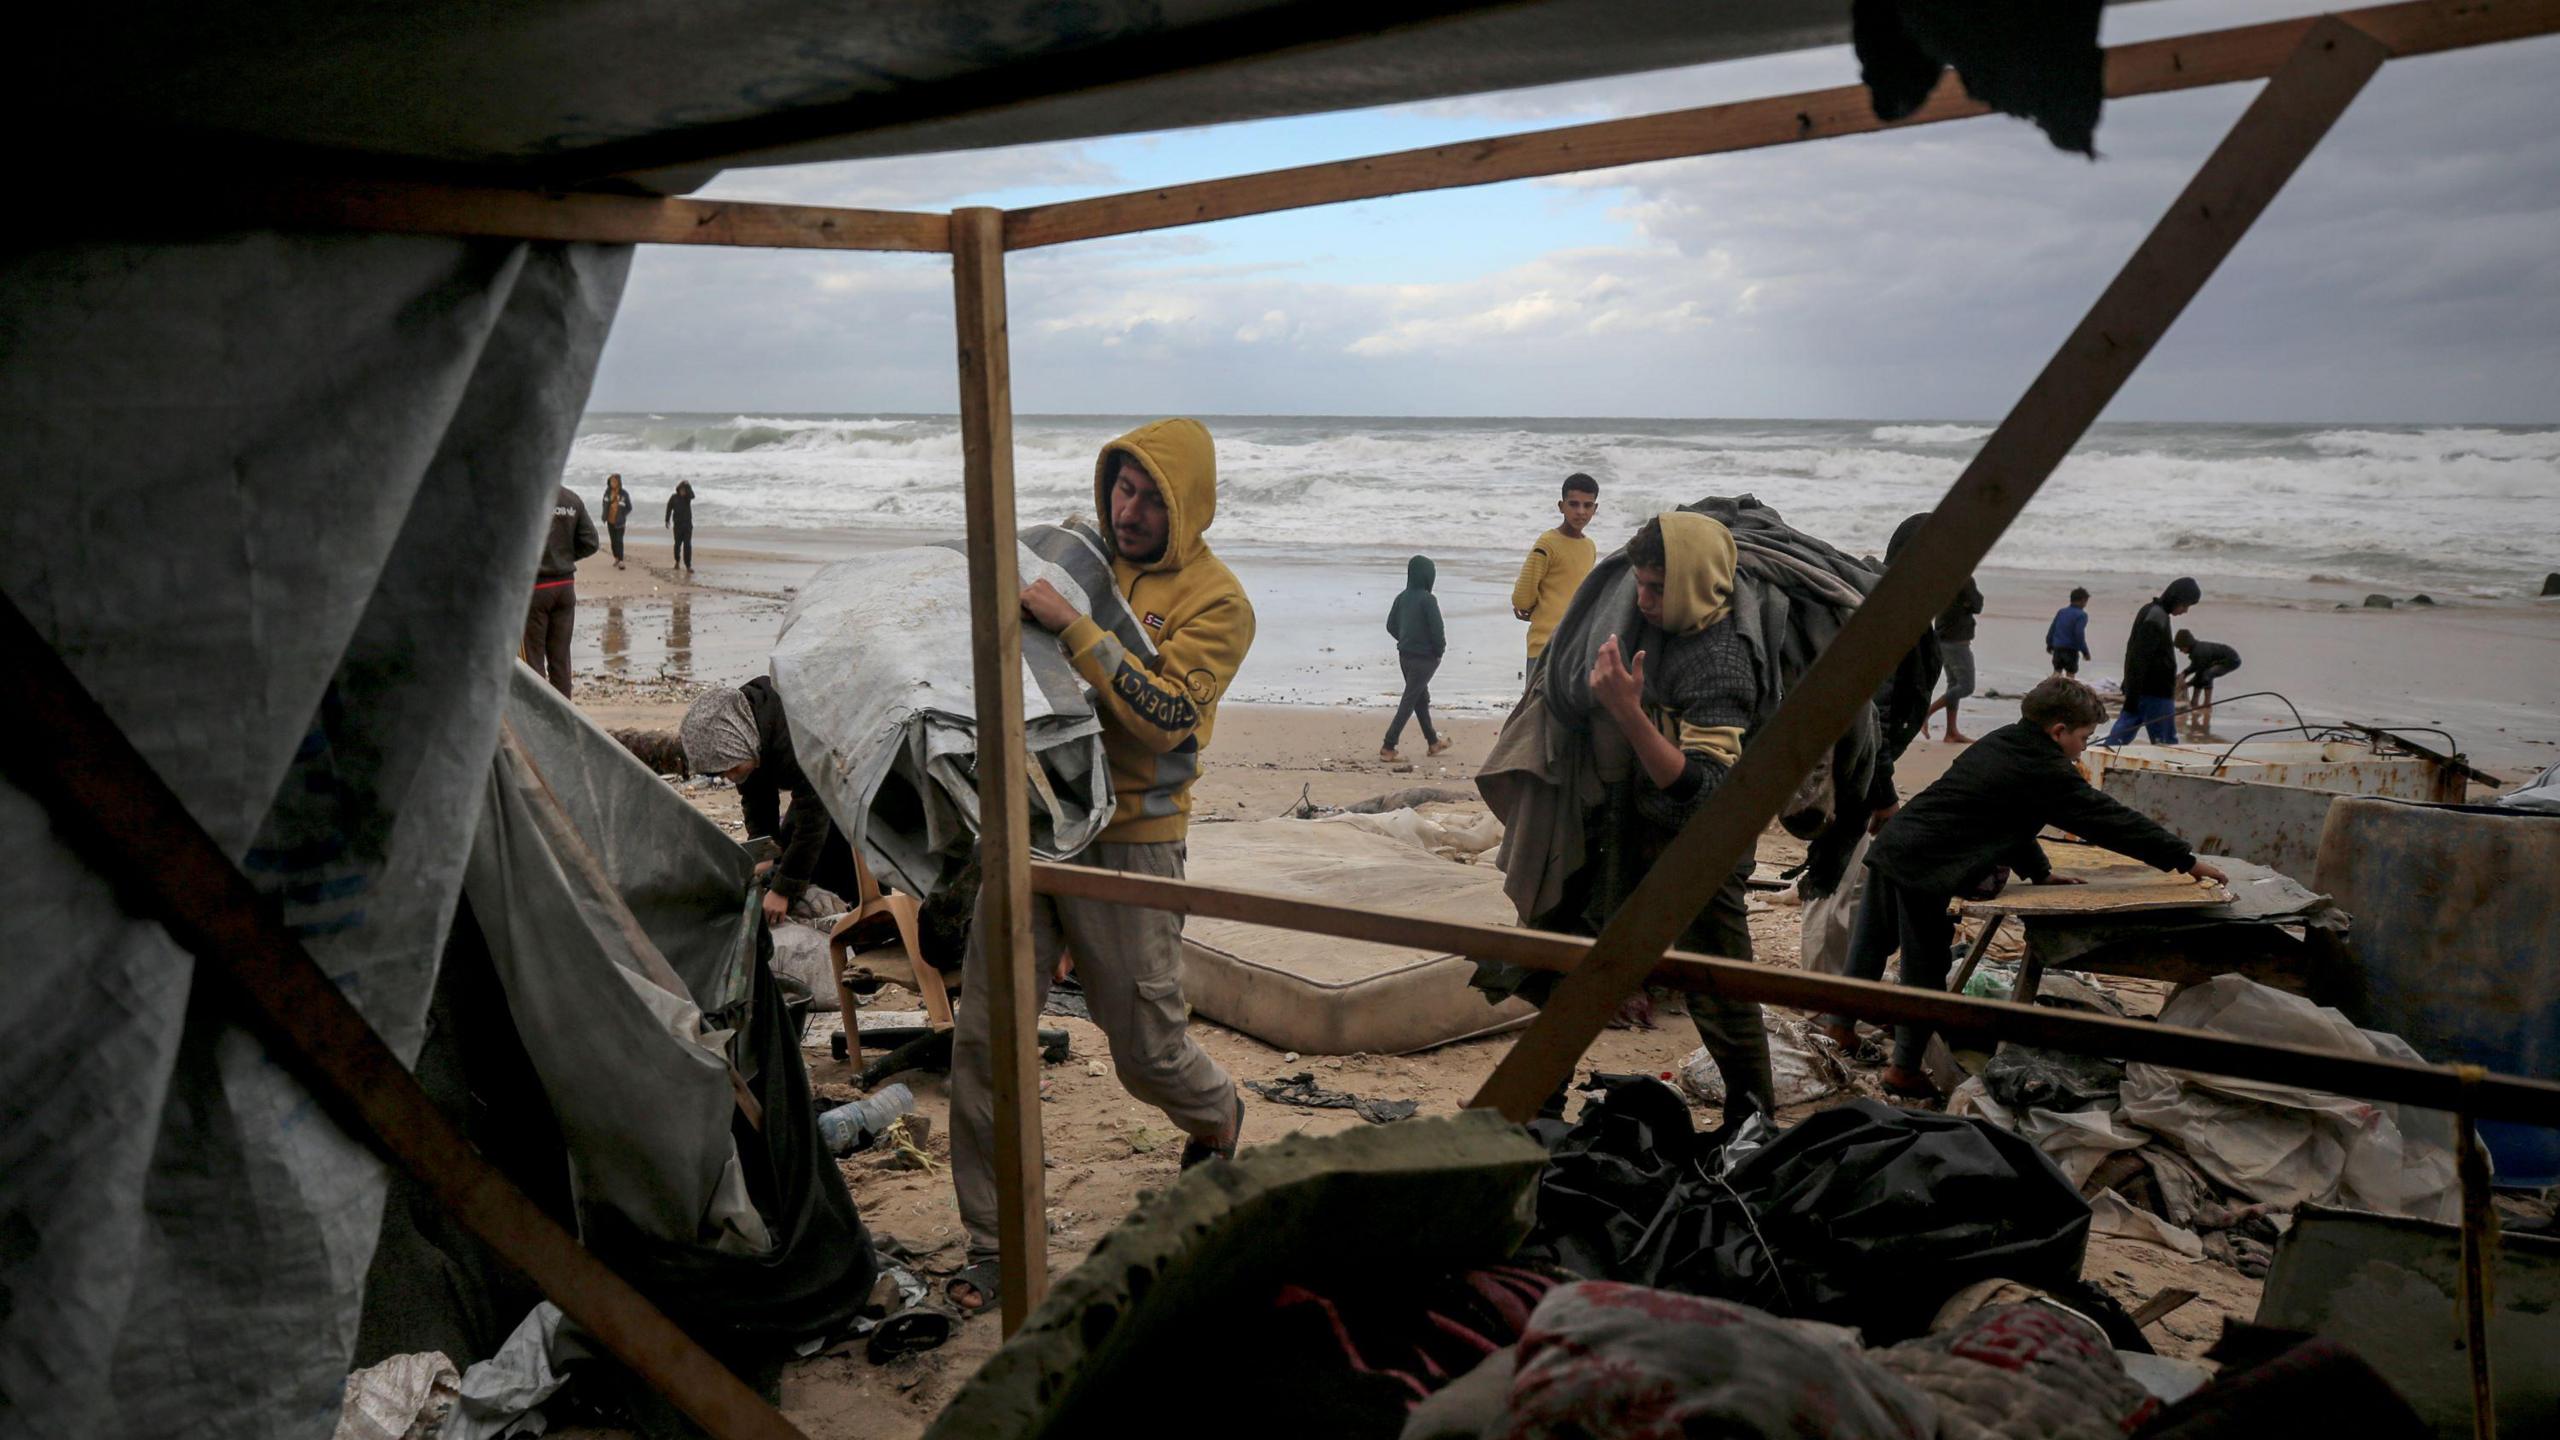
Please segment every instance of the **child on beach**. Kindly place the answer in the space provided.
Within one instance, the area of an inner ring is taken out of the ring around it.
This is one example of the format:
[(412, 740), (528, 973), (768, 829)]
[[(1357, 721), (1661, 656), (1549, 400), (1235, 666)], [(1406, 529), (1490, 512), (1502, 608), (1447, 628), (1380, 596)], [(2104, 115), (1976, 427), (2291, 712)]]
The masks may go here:
[(1515, 618), (1529, 623), (1525, 690), (1536, 686), (1546, 645), (1579, 586), (1597, 562), (1596, 545), (1583, 533), (1597, 509), (1598, 483), (1587, 474), (1575, 473), (1563, 480), (1558, 507), (1563, 522), (1534, 541), (1515, 582), (1511, 600)]
[(2188, 727), (2193, 738), (2208, 738), (2210, 733), (2213, 681), (2240, 668), (2241, 658), (2236, 649), (2226, 644), (2196, 639), (2190, 630), (2180, 629), (2174, 637), (2175, 649), (2189, 656), (2189, 663), (2180, 678), (2183, 707), (2188, 707)]
[(1449, 749), (1449, 742), (1438, 735), (1429, 712), (1428, 683), (1445, 656), (1446, 640), (1442, 614), (1432, 590), (1436, 572), (1433, 561), (1417, 554), (1409, 559), (1407, 586), (1392, 604), (1385, 627), (1395, 640), (1404, 682), (1402, 697), (1384, 739), (1378, 758), (1390, 764), (1398, 761), (1397, 745), (1408, 718), (1418, 721), (1429, 755), (1437, 756)]
[(2045, 641), (2055, 675), (2076, 676), (2080, 661), (2085, 658), (2093, 658), (2086, 639), (2088, 617), (2086, 606), (2091, 594), (2086, 588), (2074, 588), (2070, 593), (2068, 604), (2057, 611), (2050, 623)]
[(1959, 729), (1958, 704), (1974, 692), (1976, 681), (1972, 642), (1977, 632), (1977, 619), (1986, 602), (1970, 575), (1961, 590), (1934, 622), (1942, 661), (1946, 689), (1929, 708), (1930, 715), (1943, 708), (1947, 717), (1945, 739), (1952, 744), (1972, 743)]
[[(2049, 824), (2156, 867), (2217, 882), (2227, 878), (2179, 837), (2091, 786), (2075, 767), (2105, 712), (2096, 694), (2074, 678), (2055, 676), (2038, 683), (2023, 700), (2020, 720), (1992, 731), (1959, 756), (1942, 777), (1902, 806), (1876, 837), (1868, 853), (1869, 880), (1851, 944), (1851, 975), (1879, 979), (1887, 956), (1900, 951), (1902, 985), (1943, 990), (1954, 931), (1948, 905), (1958, 895), (1981, 898), (1996, 894), (2011, 869), (2036, 884), (2080, 882), (2055, 875), (2036, 837)], [(1906, 1096), (1935, 1096), (1935, 1089), (1920, 1066), (1931, 1031), (1922, 1025), (1897, 1026), (1891, 1062), (1880, 1077), (1887, 1091)]]

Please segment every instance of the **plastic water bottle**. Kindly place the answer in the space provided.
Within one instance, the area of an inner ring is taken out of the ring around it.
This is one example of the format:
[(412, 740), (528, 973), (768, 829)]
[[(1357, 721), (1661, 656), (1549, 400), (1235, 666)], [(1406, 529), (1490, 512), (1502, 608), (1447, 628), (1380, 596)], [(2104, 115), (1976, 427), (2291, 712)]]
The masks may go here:
[(914, 1110), (915, 1098), (907, 1085), (896, 1082), (865, 1098), (825, 1112), (817, 1117), (823, 1143), (836, 1155), (850, 1154), (867, 1147), (896, 1120)]

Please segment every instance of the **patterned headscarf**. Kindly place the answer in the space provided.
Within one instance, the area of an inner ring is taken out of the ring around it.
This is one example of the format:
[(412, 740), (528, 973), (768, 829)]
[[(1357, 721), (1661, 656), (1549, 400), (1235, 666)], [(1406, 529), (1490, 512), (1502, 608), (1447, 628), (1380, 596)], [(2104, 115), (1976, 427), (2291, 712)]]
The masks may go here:
[(757, 760), (760, 755), (759, 735), (751, 704), (740, 689), (728, 686), (715, 686), (698, 696), (689, 708), (678, 730), (688, 769), (694, 773), (719, 774), (739, 764)]

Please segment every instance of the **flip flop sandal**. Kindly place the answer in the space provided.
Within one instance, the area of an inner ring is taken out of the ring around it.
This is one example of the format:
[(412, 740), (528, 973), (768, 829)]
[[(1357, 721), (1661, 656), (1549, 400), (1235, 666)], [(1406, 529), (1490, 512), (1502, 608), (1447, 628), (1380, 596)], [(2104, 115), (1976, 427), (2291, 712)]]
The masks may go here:
[[(944, 1285), (945, 1296), (963, 1317), (995, 1312), (1000, 1304), (1000, 1262), (992, 1258), (971, 1263), (949, 1276)], [(965, 1284), (977, 1293), (980, 1301), (974, 1306), (962, 1301), (954, 1289)]]
[(1179, 1157), (1179, 1169), (1186, 1171), (1213, 1158), (1233, 1159), (1240, 1139), (1244, 1110), (1240, 1091), (1235, 1098), (1236, 1123), (1234, 1140), (1223, 1146), (1195, 1137), (1187, 1142)]
[(918, 1304), (887, 1316), (873, 1331), (866, 1346), (866, 1357), (871, 1364), (879, 1365), (903, 1356), (927, 1352), (938, 1348), (950, 1339), (957, 1325), (953, 1316)]

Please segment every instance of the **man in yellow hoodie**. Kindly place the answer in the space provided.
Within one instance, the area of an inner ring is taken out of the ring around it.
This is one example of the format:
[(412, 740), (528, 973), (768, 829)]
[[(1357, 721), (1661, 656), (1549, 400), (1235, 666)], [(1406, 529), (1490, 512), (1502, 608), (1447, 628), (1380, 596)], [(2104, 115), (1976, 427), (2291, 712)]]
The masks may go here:
[(1598, 485), (1588, 474), (1574, 473), (1563, 482), (1558, 507), (1563, 523), (1539, 537), (1532, 547), (1515, 582), (1511, 602), (1516, 619), (1528, 622), (1526, 689), (1535, 688), (1548, 641), (1580, 585), (1596, 564), (1596, 547), (1583, 531), (1597, 510)]
[[(1202, 539), (1215, 509), (1215, 461), (1210, 433), (1194, 419), (1164, 419), (1106, 444), (1096, 466), (1096, 498), (1118, 586), (1137, 625), (1118, 634), (1081, 612), (1045, 579), (1026, 587), (1020, 601), (1026, 618), (1051, 632), (1098, 697), (1115, 802), (1112, 820), (1080, 858), (1084, 863), (1156, 877), (1182, 878), (1191, 787), (1212, 734), (1216, 707), (1252, 642), (1256, 618), (1239, 582)], [(1040, 895), (1032, 903), (1033, 954), (1012, 960), (1033, 965), (1043, 997), (1062, 953), (1071, 954), (1093, 1018), (1106, 1037), (1118, 1077), (1132, 1095), (1160, 1109), (1191, 1139), (1180, 1157), (1184, 1168), (1234, 1151), (1243, 1113), (1235, 1084), (1187, 1033), (1188, 1008), (1180, 989), (1181, 917), (1175, 913)], [(996, 1299), (997, 1201), (993, 1172), (992, 1054), (985, 1006), (993, 960), (974, 931), (967, 949), (952, 1068), (952, 1169), (969, 1246), (967, 1267), (952, 1278), (947, 1293), (965, 1309), (983, 1309)]]

